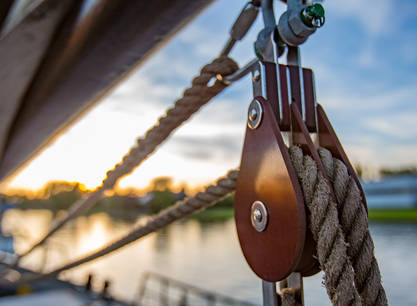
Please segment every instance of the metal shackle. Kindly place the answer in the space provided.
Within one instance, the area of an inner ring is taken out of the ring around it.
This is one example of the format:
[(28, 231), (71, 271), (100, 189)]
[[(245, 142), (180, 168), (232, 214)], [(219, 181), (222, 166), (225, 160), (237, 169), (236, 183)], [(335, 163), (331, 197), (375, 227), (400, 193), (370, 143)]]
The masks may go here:
[(306, 41), (311, 34), (315, 33), (316, 29), (324, 25), (325, 19), (325, 12), (323, 7), (321, 4), (317, 3), (310, 5), (306, 5), (297, 0), (288, 0), (288, 9), (280, 17), (278, 25), (278, 30), (280, 38), (285, 43), (290, 46), (296, 46), (300, 45)]

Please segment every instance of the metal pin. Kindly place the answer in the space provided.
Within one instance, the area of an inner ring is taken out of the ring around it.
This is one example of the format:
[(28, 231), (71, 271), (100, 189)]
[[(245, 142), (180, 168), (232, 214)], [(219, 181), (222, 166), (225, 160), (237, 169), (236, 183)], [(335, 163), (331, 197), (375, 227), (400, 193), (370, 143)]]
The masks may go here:
[(276, 291), (276, 283), (274, 282), (268, 282), (263, 280), (262, 282), (263, 300), (263, 306), (278, 306), (278, 299)]
[(221, 75), (217, 75), (216, 78), (220, 81), (221, 81), (227, 85), (229, 85), (234, 82), (241, 79), (242, 78), (254, 70), (254, 68), (258, 62), (258, 59), (255, 58), (250, 61), (244, 66), (232, 74), (224, 77)]

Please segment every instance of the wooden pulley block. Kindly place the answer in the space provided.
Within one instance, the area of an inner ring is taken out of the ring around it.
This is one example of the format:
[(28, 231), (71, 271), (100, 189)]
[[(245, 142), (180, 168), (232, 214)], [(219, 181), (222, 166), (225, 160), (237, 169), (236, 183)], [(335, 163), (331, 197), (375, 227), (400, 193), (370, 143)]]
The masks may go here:
[(247, 127), (235, 197), (235, 215), (237, 230), (241, 247), (248, 264), (257, 275), (264, 280), (272, 282), (284, 279), (291, 273), (299, 270), (299, 265), (303, 255), (307, 230), (306, 223), (306, 215), (301, 188), (291, 161), (274, 112), (270, 103), (261, 97), (257, 97), (252, 101), (249, 111), (249, 118)]
[[(331, 151), (334, 157), (338, 158), (346, 164), (349, 173), (358, 184), (366, 207), (364, 194), (358, 179), (322, 107), (315, 102), (314, 79), (312, 70), (292, 65), (279, 65), (269, 62), (264, 62), (266, 86), (266, 99), (259, 96), (254, 98), (249, 108), (248, 121), (235, 197), (235, 215), (237, 231), (241, 247), (248, 264), (257, 275), (265, 281), (274, 282), (284, 279), (292, 272), (299, 272), (303, 276), (309, 276), (321, 271), (315, 258), (316, 245), (307, 226), (308, 212), (305, 207), (302, 190), (288, 153), (288, 144), (297, 145), (302, 148), (303, 152), (313, 158), (330, 186), (331, 196), (335, 199), (330, 181), (319, 156), (317, 149), (323, 147)], [(283, 131), (287, 136), (287, 144), (284, 140)]]
[[(299, 72), (300, 67), (294, 66), (288, 66), (290, 77), (292, 104), (291, 102), (291, 128), (292, 142), (302, 148), (304, 153), (312, 156), (325, 177), (327, 177), (326, 173), (317, 152), (317, 148), (322, 147), (327, 149), (332, 153), (333, 157), (340, 159), (346, 166), (349, 174), (355, 181), (361, 193), (365, 208), (367, 209), (366, 198), (358, 177), (343, 148), (322, 106), (315, 101), (314, 87), (313, 80), (314, 79), (312, 70), (303, 68), (301, 75)], [(310, 136), (310, 132), (317, 135), (316, 141), (313, 141)], [(300, 74), (303, 79), (303, 90), (301, 90), (300, 82)], [(301, 113), (301, 109), (304, 109), (304, 120)], [(302, 100), (302, 91), (304, 95)]]

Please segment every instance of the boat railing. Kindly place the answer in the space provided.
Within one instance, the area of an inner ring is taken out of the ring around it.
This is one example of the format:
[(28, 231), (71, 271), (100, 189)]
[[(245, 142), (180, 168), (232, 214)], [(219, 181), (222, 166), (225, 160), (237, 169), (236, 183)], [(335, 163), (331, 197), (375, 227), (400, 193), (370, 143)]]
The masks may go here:
[(243, 301), (194, 286), (153, 272), (146, 272), (143, 276), (140, 285), (136, 301), (136, 305), (141, 306), (181, 306), (202, 305), (213, 306), (224, 305), (255, 306), (254, 304), (244, 301)]

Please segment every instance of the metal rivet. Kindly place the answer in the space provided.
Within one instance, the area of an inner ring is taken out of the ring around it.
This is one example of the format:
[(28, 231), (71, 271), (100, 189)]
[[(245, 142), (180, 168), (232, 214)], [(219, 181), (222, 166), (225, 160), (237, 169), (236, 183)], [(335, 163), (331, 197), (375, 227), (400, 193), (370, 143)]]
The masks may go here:
[(254, 121), (255, 121), (258, 115), (257, 110), (254, 108), (253, 107), (250, 111), (249, 116), (249, 120)]
[(262, 213), (260, 209), (255, 209), (254, 214), (253, 212), (253, 216), (254, 222), (261, 222), (263, 217), (262, 218)]
[(260, 201), (256, 201), (252, 204), (251, 209), (251, 222), (253, 227), (259, 232), (260, 232), (264, 231), (267, 225), (268, 219), (268, 213), (265, 205)]
[(260, 102), (255, 99), (251, 102), (251, 103), (248, 110), (248, 127), (251, 129), (256, 129), (260, 124), (262, 119), (263, 111)]

